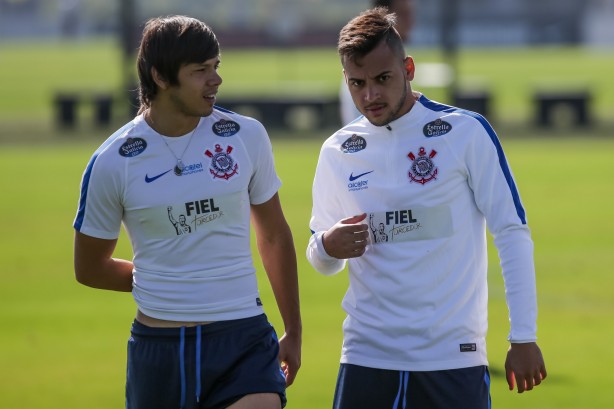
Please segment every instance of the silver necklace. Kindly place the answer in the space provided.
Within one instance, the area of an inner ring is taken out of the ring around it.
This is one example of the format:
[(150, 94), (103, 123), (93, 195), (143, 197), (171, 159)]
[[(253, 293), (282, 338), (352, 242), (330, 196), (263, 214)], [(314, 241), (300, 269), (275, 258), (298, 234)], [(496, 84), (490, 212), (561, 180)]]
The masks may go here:
[[(174, 157), (176, 161), (175, 165), (174, 170), (175, 175), (181, 176), (185, 167), (185, 166), (182, 160), (183, 157), (191, 143), (192, 138), (198, 126), (198, 122), (196, 126), (193, 130), (190, 135), (189, 140), (180, 157), (178, 157), (168, 144), (165, 137), (160, 134), (163, 141), (168, 149)], [(145, 122), (151, 122), (153, 125), (153, 121), (149, 112), (150, 111), (146, 111), (147, 117), (146, 119), (144, 114)]]
[(187, 150), (190, 145), (192, 139), (198, 125), (197, 125), (191, 133), (188, 142), (181, 155), (178, 157), (168, 144), (165, 137), (161, 135), (163, 141), (168, 149), (176, 159), (176, 164), (174, 168), (174, 172), (176, 176), (181, 176), (185, 166), (182, 159)]

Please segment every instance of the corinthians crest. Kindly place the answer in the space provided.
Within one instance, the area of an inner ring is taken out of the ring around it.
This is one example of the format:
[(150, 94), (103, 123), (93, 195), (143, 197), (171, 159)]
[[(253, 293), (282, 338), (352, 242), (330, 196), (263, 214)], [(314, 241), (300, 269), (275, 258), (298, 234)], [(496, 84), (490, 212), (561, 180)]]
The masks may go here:
[(238, 173), (238, 165), (230, 155), (233, 149), (229, 144), (224, 151), (220, 144), (216, 144), (213, 154), (210, 150), (205, 150), (205, 155), (210, 158), (211, 158), (210, 171), (214, 179), (217, 178), (228, 180), (233, 176)]
[(436, 156), (437, 152), (433, 149), (428, 155), (424, 147), (420, 147), (417, 157), (412, 151), (407, 155), (412, 162), (408, 175), (411, 181), (419, 183), (423, 185), (431, 180), (436, 179), (438, 171), (432, 160)]

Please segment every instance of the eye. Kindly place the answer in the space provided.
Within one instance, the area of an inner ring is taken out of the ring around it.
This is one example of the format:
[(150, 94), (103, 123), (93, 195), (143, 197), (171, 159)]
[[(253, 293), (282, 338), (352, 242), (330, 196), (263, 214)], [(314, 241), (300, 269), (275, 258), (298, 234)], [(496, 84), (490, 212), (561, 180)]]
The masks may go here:
[(349, 84), (353, 87), (361, 87), (364, 83), (364, 81), (360, 80), (350, 80)]
[(390, 79), (390, 75), (388, 74), (382, 74), (379, 78), (379, 82), (385, 82)]

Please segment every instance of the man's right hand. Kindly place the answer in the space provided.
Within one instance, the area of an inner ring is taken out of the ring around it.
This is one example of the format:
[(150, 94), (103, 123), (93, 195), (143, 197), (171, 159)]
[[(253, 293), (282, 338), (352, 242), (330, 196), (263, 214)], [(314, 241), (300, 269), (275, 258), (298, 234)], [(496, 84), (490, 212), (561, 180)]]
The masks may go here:
[(369, 233), (368, 224), (360, 223), (366, 219), (367, 213), (362, 214), (350, 217), (339, 221), (326, 232), (322, 238), (324, 249), (329, 256), (339, 259), (347, 259), (362, 256), (367, 248)]

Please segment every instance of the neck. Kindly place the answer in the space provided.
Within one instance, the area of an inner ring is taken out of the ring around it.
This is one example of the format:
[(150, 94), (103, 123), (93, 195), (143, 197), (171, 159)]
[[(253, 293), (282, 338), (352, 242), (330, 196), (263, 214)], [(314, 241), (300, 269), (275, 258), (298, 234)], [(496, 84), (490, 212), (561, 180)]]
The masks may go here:
[(158, 109), (154, 106), (151, 106), (150, 108), (143, 112), (143, 117), (149, 126), (157, 132), (162, 135), (170, 137), (176, 137), (188, 134), (190, 132), (198, 125), (200, 118), (195, 116), (190, 116), (183, 114), (169, 112)]

